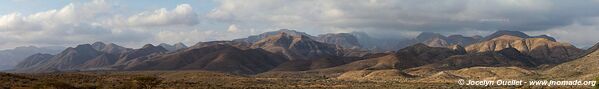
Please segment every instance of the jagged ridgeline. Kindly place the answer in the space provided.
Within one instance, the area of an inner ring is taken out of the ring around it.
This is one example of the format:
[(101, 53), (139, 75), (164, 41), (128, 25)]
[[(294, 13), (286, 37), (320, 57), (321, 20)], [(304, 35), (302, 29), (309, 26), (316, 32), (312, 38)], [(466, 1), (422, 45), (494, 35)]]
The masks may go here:
[[(394, 80), (450, 82), (457, 79), (484, 79), (491, 78), (500, 79), (542, 77), (557, 77), (590, 79), (597, 75), (597, 59), (596, 46), (584, 51), (567, 43), (560, 43), (553, 38), (545, 35), (531, 36), (519, 31), (498, 31), (488, 36), (471, 36), (455, 35), (445, 36), (438, 33), (424, 32), (412, 39), (397, 39), (393, 40), (371, 37), (362, 32), (321, 34), (316, 36), (293, 30), (283, 29), (229, 41), (219, 41), (199, 42), (189, 47), (182, 43), (153, 45), (149, 43), (140, 48), (127, 48), (111, 43), (98, 42), (90, 44), (82, 44), (75, 47), (70, 47), (57, 54), (46, 54), (40, 53), (31, 55), (16, 65), (16, 69), (10, 72), (44, 73), (51, 72), (87, 71), (169, 71), (198, 70), (233, 74), (269, 77), (290, 77), (323, 76), (329, 78), (345, 80), (385, 80), (390, 79)], [(494, 75), (488, 74), (510, 73), (519, 74), (514, 76)]]

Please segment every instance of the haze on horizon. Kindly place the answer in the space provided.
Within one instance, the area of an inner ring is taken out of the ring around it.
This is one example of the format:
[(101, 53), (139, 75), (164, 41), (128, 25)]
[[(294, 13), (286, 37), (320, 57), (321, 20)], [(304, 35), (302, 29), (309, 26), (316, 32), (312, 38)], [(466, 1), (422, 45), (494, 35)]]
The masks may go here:
[(189, 45), (202, 41), (229, 40), (286, 28), (304, 32), (313, 35), (328, 33), (350, 32), (355, 31), (365, 32), (373, 36), (389, 38), (400, 38), (413, 37), (422, 32), (434, 32), (449, 35), (453, 34), (474, 35), (487, 35), (498, 30), (507, 30), (522, 31), (531, 35), (540, 35), (545, 34), (554, 37), (559, 41), (571, 43), (580, 48), (591, 46), (599, 41), (599, 10), (593, 10), (599, 7), (599, 0), (578, 0), (574, 1), (558, 0), (447, 0), (443, 1), (433, 0), (360, 0), (340, 2), (336, 0), (171, 0), (167, 1), (158, 0), (58, 0), (51, 2), (44, 0), (2, 0), (0, 4), (0, 49), (8, 49), (20, 46), (73, 46), (77, 44), (92, 43), (97, 41), (110, 42), (129, 47), (139, 48), (144, 44), (173, 43), (182, 42)]

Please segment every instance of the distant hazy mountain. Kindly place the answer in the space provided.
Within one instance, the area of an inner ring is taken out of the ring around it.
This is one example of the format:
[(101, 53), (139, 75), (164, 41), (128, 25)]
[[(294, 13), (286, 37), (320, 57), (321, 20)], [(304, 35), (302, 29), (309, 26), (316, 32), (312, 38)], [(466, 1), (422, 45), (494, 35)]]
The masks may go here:
[(64, 47), (55, 46), (51, 47), (42, 47), (28, 46), (24, 46), (22, 47), (17, 47), (13, 49), (1, 50), (0, 51), (0, 67), (1, 65), (0, 70), (6, 69), (10, 69), (17, 65), (17, 63), (21, 62), (23, 60), (27, 57), (34, 54), (41, 53), (50, 54), (54, 54), (59, 53), (62, 49), (63, 51)]
[(358, 40), (354, 35), (347, 33), (336, 33), (334, 34), (326, 34), (318, 35), (317, 39), (316, 39), (317, 41), (326, 43), (333, 44), (341, 46), (345, 48), (360, 48), (362, 47)]
[[(96, 50), (89, 44), (82, 44), (84, 45), (79, 45), (76, 47), (70, 47), (64, 50), (64, 51), (49, 59), (41, 62), (35, 66), (32, 66), (28, 68), (25, 68), (25, 70), (30, 71), (40, 71), (49, 72), (59, 70), (72, 70), (77, 69), (84, 65), (84, 63), (96, 57), (101, 54), (101, 52)], [(21, 70), (23, 69), (18, 69)]]
[(46, 61), (54, 56), (54, 55), (49, 54), (45, 54), (37, 53), (39, 54), (35, 54), (28, 57), (18, 64), (17, 64), (15, 68), (20, 69), (24, 68), (28, 68), (32, 66), (35, 66), (41, 62)]
[(187, 48), (187, 46), (186, 45), (182, 43), (178, 43), (171, 45), (165, 43), (162, 43), (158, 45), (166, 49), (167, 50), (173, 52), (171, 51), (175, 51), (181, 49)]
[(351, 34), (355, 36), (362, 47), (362, 48), (371, 52), (380, 52), (393, 51), (412, 45), (418, 43), (411, 40), (410, 40), (406, 38), (377, 38), (369, 36), (367, 33), (361, 32), (352, 32), (349, 34)]
[(453, 45), (467, 46), (474, 43), (478, 42), (482, 39), (481, 38), (480, 36), (466, 37), (462, 35), (452, 35), (447, 37), (438, 33), (428, 32), (423, 32), (417, 36), (415, 40), (415, 42), (423, 43), (424, 44), (428, 46), (435, 47), (445, 47)]
[(96, 42), (92, 44), (82, 44), (75, 47), (70, 47), (66, 49), (60, 53), (53, 56), (46, 54), (38, 54), (30, 56), (25, 61), (21, 62), (15, 72), (44, 72), (67, 71), (71, 71), (88, 70), (98, 68), (109, 68), (113, 66), (118, 66), (115, 64), (126, 64), (133, 60), (138, 61), (138, 60), (147, 59), (147, 55), (160, 54), (166, 52), (167, 50), (159, 46), (154, 46), (150, 44), (146, 45), (142, 48), (138, 49), (133, 49), (127, 48), (111, 43), (107, 44), (100, 42)]

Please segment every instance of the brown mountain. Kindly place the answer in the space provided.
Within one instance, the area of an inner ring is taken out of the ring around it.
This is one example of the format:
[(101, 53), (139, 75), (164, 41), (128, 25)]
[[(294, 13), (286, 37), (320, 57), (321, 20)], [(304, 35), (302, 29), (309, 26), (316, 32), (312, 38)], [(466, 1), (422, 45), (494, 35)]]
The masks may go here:
[(25, 72), (49, 72), (57, 70), (75, 70), (80, 68), (86, 62), (96, 57), (101, 54), (101, 52), (96, 50), (89, 44), (84, 44), (82, 45), (78, 45), (78, 46), (74, 48), (70, 47), (64, 50), (64, 51), (49, 59), (44, 61), (40, 61), (40, 63), (35, 66), (32, 66), (28, 68), (20, 69), (16, 69)]
[(106, 53), (102, 53), (102, 54), (97, 56), (94, 58), (90, 60), (85, 62), (80, 68), (80, 69), (93, 68), (104, 67), (112, 65), (117, 61), (117, 56), (113, 54)]
[(13, 69), (17, 64), (25, 59), (30, 56), (39, 53), (47, 54), (51, 54), (53, 55), (59, 53), (63, 50), (65, 49), (65, 47), (55, 46), (46, 47), (26, 46), (19, 46), (21, 47), (16, 47), (13, 49), (0, 50), (0, 70)]
[(247, 42), (233, 41), (211, 41), (207, 42), (199, 42), (194, 45), (189, 47), (189, 49), (201, 48), (204, 47), (216, 45), (228, 45), (236, 47), (242, 49), (249, 49), (251, 45), (252, 44)]
[(544, 38), (548, 40), (553, 41), (555, 42), (556, 40), (552, 37), (547, 36), (547, 35), (531, 36), (528, 35), (522, 32), (518, 31), (501, 30), (499, 30), (490, 35), (483, 38), (482, 40), (485, 41), (491, 40), (496, 38), (499, 37), (506, 35), (513, 36), (521, 38)]
[(545, 38), (524, 38), (508, 35), (504, 35), (499, 37), (489, 40), (467, 46), (466, 49), (468, 53), (489, 52), (495, 51), (499, 51), (503, 49), (512, 47), (516, 49), (524, 54), (531, 56), (536, 59), (534, 63), (547, 64), (552, 64), (561, 63), (569, 60), (568, 58), (579, 54), (583, 51), (569, 44), (556, 42)]
[[(21, 66), (19, 69), (16, 69), (17, 72), (42, 72), (65, 71), (93, 70), (98, 68), (102, 68), (109, 67), (120, 61), (126, 63), (127, 61), (146, 56), (151, 54), (165, 52), (163, 48), (150, 45), (147, 45), (143, 48), (134, 50), (116, 45), (111, 43), (107, 44), (100, 42), (96, 42), (91, 45), (89, 44), (85, 44), (79, 45), (75, 48), (71, 47), (67, 48), (62, 52), (48, 59), (43, 59), (47, 56), (39, 57), (42, 55), (34, 55), (30, 57), (29, 61), (20, 62)], [(38, 59), (40, 61), (34, 61)]]
[(268, 51), (273, 53), (280, 54), (284, 55), (291, 60), (305, 60), (323, 57), (324, 56), (332, 56), (343, 55), (343, 53), (337, 49), (335, 45), (323, 43), (313, 40), (307, 36), (301, 35), (296, 36), (290, 35), (284, 32), (282, 32), (278, 34), (273, 36), (270, 36), (255, 43), (250, 47), (253, 48), (260, 48)]
[(308, 36), (310, 38), (316, 38), (312, 36), (311, 36), (306, 33), (293, 30), (285, 29), (281, 29), (276, 31), (267, 32), (257, 35), (250, 36), (246, 38), (236, 39), (232, 41), (234, 41), (238, 42), (255, 43), (259, 41), (269, 37), (269, 36), (273, 36), (278, 34), (281, 33), (287, 33), (288, 35), (295, 36)]
[(392, 69), (396, 69), (401, 70), (420, 66), (437, 62), (448, 57), (455, 55), (461, 55), (461, 53), (452, 49), (441, 47), (430, 47), (423, 44), (416, 44), (397, 51), (397, 52), (382, 54), (371, 55), (372, 58), (368, 58), (363, 60), (360, 60), (343, 65), (335, 67), (319, 70), (324, 71), (343, 72), (355, 70), (377, 70)]
[(544, 72), (547, 74), (557, 78), (567, 78), (588, 79), (593, 79), (598, 76), (599, 76), (599, 43), (594, 45), (594, 46), (590, 48), (584, 53), (580, 56), (571, 61), (563, 63), (552, 68)]
[(264, 72), (269, 70), (273, 68), (286, 61), (285, 57), (273, 54), (264, 50), (260, 49), (252, 49), (244, 50), (228, 45), (222, 45), (219, 44), (215, 45), (199, 48), (187, 50), (175, 53), (158, 56), (148, 60), (140, 62), (134, 62), (128, 65), (123, 69), (128, 70), (202, 70), (217, 71), (234, 73), (239, 74), (254, 74)]
[(147, 44), (142, 47), (143, 48), (133, 50), (122, 54), (118, 57), (118, 59), (115, 63), (115, 65), (126, 65), (132, 61), (133, 60), (139, 60), (146, 59), (146, 56), (153, 55), (161, 54), (166, 52), (169, 51), (160, 46), (155, 46), (151, 44)]
[(533, 61), (536, 60), (528, 55), (524, 55), (514, 48), (506, 48), (496, 52), (474, 53), (463, 55), (455, 55), (434, 63), (421, 66), (414, 68), (412, 68), (405, 70), (410, 72), (410, 74), (425, 76), (442, 71), (449, 70), (456, 70), (464, 68), (475, 67), (479, 66), (486, 67), (505, 67), (516, 66), (526, 68), (533, 68), (539, 65)]
[(100, 51), (104, 53), (106, 53), (116, 55), (127, 52), (132, 50), (133, 49), (126, 48), (112, 43), (106, 44), (102, 42), (96, 42), (92, 44), (92, 47), (98, 51)]
[(44, 54), (38, 53), (33, 55), (32, 55), (26, 58), (22, 61), (17, 64), (16, 68), (19, 69), (27, 68), (33, 66), (37, 65), (38, 64), (43, 61), (45, 61), (53, 57), (55, 55), (48, 54)]

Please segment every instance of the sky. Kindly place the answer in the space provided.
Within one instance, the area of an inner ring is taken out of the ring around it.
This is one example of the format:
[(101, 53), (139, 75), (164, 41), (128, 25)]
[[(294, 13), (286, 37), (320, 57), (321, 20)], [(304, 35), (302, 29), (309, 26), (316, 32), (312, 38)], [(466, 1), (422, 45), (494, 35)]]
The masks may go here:
[(599, 0), (51, 0), (0, 0), (0, 49), (7, 49), (22, 46), (74, 46), (78, 44), (91, 43), (98, 41), (114, 43), (127, 47), (138, 48), (145, 44), (172, 43), (182, 42), (189, 45), (204, 41), (229, 40), (285, 28), (305, 32), (312, 35), (358, 31), (380, 38), (407, 38), (416, 36), (421, 32), (437, 32), (445, 35), (460, 34), (468, 36), (479, 35), (487, 35), (498, 30), (509, 30), (522, 31), (531, 35), (548, 35), (554, 37), (561, 42), (569, 43), (582, 48), (591, 46), (599, 41)]

